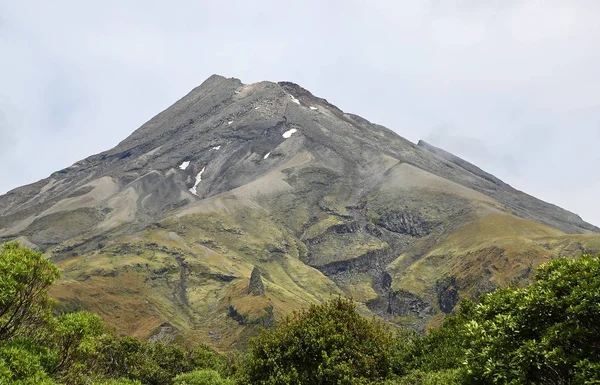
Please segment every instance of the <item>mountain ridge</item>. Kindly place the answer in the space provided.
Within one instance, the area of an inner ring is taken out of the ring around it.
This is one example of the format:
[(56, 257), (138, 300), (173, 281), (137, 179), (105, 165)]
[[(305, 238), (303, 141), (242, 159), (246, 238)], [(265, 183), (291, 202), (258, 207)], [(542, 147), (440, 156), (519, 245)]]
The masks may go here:
[[(227, 351), (240, 346), (262, 325), (270, 325), (297, 308), (341, 293), (355, 298), (364, 314), (375, 314), (391, 322), (421, 330), (452, 310), (461, 297), (474, 297), (501, 285), (528, 283), (532, 269), (545, 260), (564, 255), (600, 251), (600, 230), (572, 213), (518, 191), (474, 165), (422, 141), (415, 144), (384, 127), (343, 111), (292, 82), (242, 84), (241, 80), (214, 75), (157, 115), (111, 149), (89, 157), (38, 182), (12, 190), (0, 198), (0, 242), (17, 239), (42, 249), (63, 270), (63, 279), (52, 292), (64, 309), (88, 309), (96, 311), (121, 332), (148, 337), (165, 321), (189, 337)], [(248, 284), (253, 271), (260, 272), (265, 287), (260, 295), (249, 297)]]

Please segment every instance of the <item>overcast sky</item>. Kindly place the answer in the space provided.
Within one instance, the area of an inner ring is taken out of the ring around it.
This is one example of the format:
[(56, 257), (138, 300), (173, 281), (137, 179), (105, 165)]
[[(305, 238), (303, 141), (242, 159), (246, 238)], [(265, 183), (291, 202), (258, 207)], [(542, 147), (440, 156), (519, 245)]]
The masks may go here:
[(600, 22), (600, 0), (530, 0), (282, 1), (107, 1), (0, 1), (0, 193), (36, 181), (83, 158), (113, 147), (158, 112), (164, 109), (214, 73), (248, 82), (290, 80), (343, 109), (388, 127), (411, 141), (425, 140), (470, 161), (521, 190), (580, 214), (586, 220), (600, 226)]

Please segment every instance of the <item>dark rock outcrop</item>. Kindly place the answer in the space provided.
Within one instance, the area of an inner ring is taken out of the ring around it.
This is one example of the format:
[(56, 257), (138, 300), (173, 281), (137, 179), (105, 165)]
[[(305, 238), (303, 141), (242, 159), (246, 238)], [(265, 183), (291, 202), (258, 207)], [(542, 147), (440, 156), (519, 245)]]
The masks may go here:
[(440, 308), (443, 312), (447, 314), (451, 313), (455, 306), (458, 302), (459, 298), (458, 286), (455, 277), (447, 277), (436, 282), (436, 289), (438, 300), (438, 304)]
[(246, 326), (253, 326), (272, 327), (274, 324), (274, 316), (273, 307), (274, 306), (270, 305), (264, 308), (264, 313), (256, 319), (252, 319), (246, 314), (240, 312), (232, 305), (227, 306), (227, 316), (234, 320), (239, 323), (238, 324)]
[(255, 266), (252, 271), (248, 287), (249, 293), (255, 296), (259, 296), (263, 295), (265, 290), (264, 285), (262, 281), (262, 277), (259, 268)]
[(433, 308), (429, 304), (413, 294), (405, 291), (395, 291), (389, 293), (389, 299), (387, 312), (391, 315), (404, 316), (415, 316), (422, 319), (432, 316), (434, 312)]
[(169, 323), (162, 323), (159, 328), (148, 340), (152, 343), (160, 342), (162, 343), (169, 344), (174, 342), (177, 336), (181, 334), (180, 330), (175, 327)]
[(430, 233), (431, 224), (422, 219), (417, 213), (406, 211), (397, 211), (388, 211), (381, 215), (377, 222), (378, 225), (390, 231), (398, 233), (407, 234), (418, 237), (426, 235)]

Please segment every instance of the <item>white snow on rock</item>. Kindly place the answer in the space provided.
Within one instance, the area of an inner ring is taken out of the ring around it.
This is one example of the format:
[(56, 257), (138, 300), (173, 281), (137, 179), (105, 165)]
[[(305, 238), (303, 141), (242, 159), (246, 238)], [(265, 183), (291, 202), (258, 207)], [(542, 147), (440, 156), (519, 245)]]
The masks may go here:
[(290, 138), (296, 131), (297, 133), (297, 129), (293, 128), (287, 131), (282, 134), (283, 138)]
[(318, 108), (319, 107), (312, 106), (308, 107), (312, 110), (317, 110)]
[(234, 121), (228, 121), (228, 125), (231, 125), (233, 122)]
[(178, 167), (182, 170), (186, 170), (190, 163), (190, 161), (185, 161)]
[(264, 155), (263, 159), (267, 159), (269, 157), (270, 153), (269, 151), (266, 155)]
[(257, 110), (260, 109), (260, 106), (258, 106), (253, 109)]
[(222, 147), (220, 145), (218, 146), (216, 146), (211, 149), (212, 150), (218, 150)]
[(300, 105), (300, 101), (292, 95), (290, 95), (291, 98), (293, 102), (299, 105)]
[(197, 195), (197, 186), (198, 186), (202, 179), (202, 175), (205, 170), (205, 167), (203, 167), (203, 168), (196, 176), (196, 178), (194, 186), (188, 190), (192, 193), (192, 194)]

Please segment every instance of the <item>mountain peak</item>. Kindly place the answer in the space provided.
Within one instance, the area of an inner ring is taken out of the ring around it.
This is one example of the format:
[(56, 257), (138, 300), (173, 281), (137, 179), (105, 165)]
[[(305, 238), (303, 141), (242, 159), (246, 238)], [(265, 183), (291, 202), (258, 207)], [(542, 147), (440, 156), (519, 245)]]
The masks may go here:
[[(390, 130), (342, 110), (292, 82), (242, 84), (241, 80), (213, 75), (170, 107), (155, 116), (112, 149), (87, 158), (36, 183), (22, 187), (0, 197), (0, 242), (18, 238), (48, 252), (62, 266), (66, 279), (56, 297), (70, 303), (84, 303), (119, 321), (120, 332), (150, 331), (167, 322), (223, 349), (230, 348), (236, 341), (214, 337), (249, 335), (241, 330), (283, 317), (286, 311), (327, 298), (331, 293), (351, 296), (365, 305), (364, 310), (393, 321), (406, 318), (419, 331), (438, 311), (452, 311), (458, 296), (475, 296), (502, 283), (526, 281), (534, 264), (569, 250), (594, 251), (600, 243), (599, 229), (581, 220), (577, 215), (520, 192), (466, 161), (422, 141), (415, 145)], [(115, 309), (109, 288), (140, 309), (139, 317)], [(261, 281), (263, 287), (255, 297), (248, 289), (248, 282)]]

